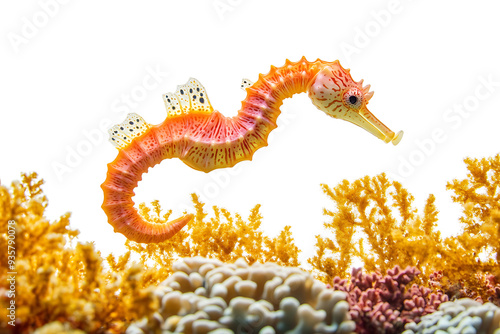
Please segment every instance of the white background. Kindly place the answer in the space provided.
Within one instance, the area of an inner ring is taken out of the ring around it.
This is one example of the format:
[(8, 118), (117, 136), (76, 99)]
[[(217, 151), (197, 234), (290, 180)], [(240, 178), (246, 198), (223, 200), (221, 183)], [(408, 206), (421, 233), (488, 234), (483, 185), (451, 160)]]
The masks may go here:
[[(387, 172), (415, 195), (419, 209), (430, 192), (436, 194), (441, 227), (446, 234), (456, 231), (460, 208), (450, 200), (450, 193), (445, 190), (446, 181), (465, 176), (464, 157), (491, 156), (499, 152), (500, 60), (500, 5), (494, 1), (344, 1), (265, 1), (261, 0), (131, 1), (27, 0), (0, 4), (2, 44), (0, 68), (1, 109), (0, 154), (0, 178), (4, 185), (18, 178), (21, 171), (37, 171), (46, 181), (44, 189), (49, 199), (48, 217), (53, 220), (68, 210), (72, 212), (71, 225), (81, 231), (79, 241), (94, 241), (103, 254), (123, 252), (124, 236), (114, 233), (100, 207), (103, 195), (99, 185), (105, 180), (106, 166), (118, 153), (99, 128), (122, 122), (127, 112), (137, 112), (152, 124), (160, 123), (166, 115), (161, 96), (194, 76), (205, 86), (213, 106), (227, 116), (235, 116), (246, 94), (239, 89), (242, 77), (256, 80), (259, 73), (267, 73), (270, 65), (281, 66), (287, 58), (296, 62), (303, 54), (308, 59), (339, 60), (344, 67), (349, 67), (355, 80), (365, 79), (375, 93), (369, 109), (393, 131), (405, 130), (405, 136), (398, 147), (386, 144), (354, 125), (327, 117), (313, 106), (305, 93), (284, 101), (278, 129), (271, 134), (270, 145), (257, 152), (252, 162), (243, 162), (233, 169), (206, 174), (192, 170), (177, 160), (165, 161), (146, 174), (136, 190), (135, 203), (159, 199), (164, 209), (174, 209), (174, 218), (190, 205), (190, 193), (197, 192), (207, 201), (207, 209), (216, 204), (246, 217), (255, 204), (262, 203), (263, 231), (274, 237), (286, 224), (290, 225), (303, 262), (314, 253), (315, 234), (324, 234), (322, 208), (333, 206), (320, 189), (321, 182), (333, 186), (345, 178), (351, 181), (364, 176)], [(439, 142), (430, 143), (433, 132), (440, 133)], [(155, 81), (149, 76), (152, 71), (161, 72)], [(458, 115), (459, 107), (467, 113)]]

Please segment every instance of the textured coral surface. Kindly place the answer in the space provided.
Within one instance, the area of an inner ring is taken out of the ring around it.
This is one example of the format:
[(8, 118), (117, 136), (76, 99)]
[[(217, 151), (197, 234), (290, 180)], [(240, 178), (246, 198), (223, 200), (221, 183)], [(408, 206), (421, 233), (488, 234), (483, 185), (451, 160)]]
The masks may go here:
[(157, 312), (130, 327), (126, 333), (155, 333), (160, 330), (181, 333), (206, 333), (219, 329), (216, 333), (350, 333), (356, 328), (354, 322), (349, 320), (346, 293), (326, 289), (323, 283), (316, 280), (308, 273), (293, 267), (284, 267), (271, 263), (250, 265), (241, 258), (232, 264), (225, 264), (219, 261), (196, 257), (186, 259), (173, 265), (174, 273), (155, 290), (161, 305)]
[(384, 276), (379, 273), (364, 274), (360, 268), (352, 270), (351, 280), (337, 278), (333, 280), (331, 287), (335, 290), (346, 291), (350, 309), (350, 315), (357, 325), (356, 333), (400, 333), (406, 323), (420, 321), (421, 316), (435, 311), (440, 304), (448, 300), (448, 296), (440, 292), (431, 294), (431, 289), (415, 284), (409, 285), (420, 272), (414, 267), (408, 267), (403, 271), (397, 265)]
[(491, 303), (482, 304), (469, 298), (465, 298), (450, 302), (446, 302), (440, 305), (437, 312), (423, 316), (421, 321), (418, 324), (412, 323), (407, 324), (404, 334), (427, 333), (464, 333), (477, 334), (475, 333), (494, 334), (500, 334), (500, 308)]

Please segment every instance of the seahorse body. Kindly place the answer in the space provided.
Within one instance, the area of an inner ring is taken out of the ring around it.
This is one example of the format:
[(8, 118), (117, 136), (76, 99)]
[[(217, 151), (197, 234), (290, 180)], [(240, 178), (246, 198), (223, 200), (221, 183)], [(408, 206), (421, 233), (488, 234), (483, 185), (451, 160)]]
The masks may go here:
[(178, 87), (174, 94), (168, 93), (163, 96), (169, 114), (162, 124), (151, 126), (136, 114), (129, 114), (124, 123), (116, 125), (110, 130), (111, 140), (120, 150), (115, 160), (108, 165), (107, 178), (101, 186), (104, 192), (104, 201), (102, 207), (115, 231), (123, 234), (129, 239), (139, 242), (161, 242), (173, 236), (192, 219), (193, 215), (189, 214), (164, 224), (145, 222), (134, 207), (133, 190), (141, 179), (143, 173), (165, 159), (178, 158), (194, 169), (206, 172), (219, 168), (231, 167), (240, 161), (251, 160), (256, 150), (267, 145), (268, 134), (275, 128), (283, 100), (297, 93), (307, 92), (314, 105), (332, 117), (347, 120), (365, 129), (386, 142), (396, 144), (401, 140), (402, 132), (395, 134), (369, 112), (366, 106), (373, 93), (369, 91), (369, 86), (362, 87), (362, 80), (355, 83), (348, 70), (342, 68), (338, 61), (330, 62), (318, 60), (309, 63), (304, 57), (296, 63), (286, 60), (285, 65), (279, 68), (273, 66), (267, 75), (260, 74), (258, 80), (252, 84), (244, 81), (242, 85), (248, 93), (236, 117), (226, 117), (213, 109), (203, 86), (195, 79), (190, 79), (187, 84)]

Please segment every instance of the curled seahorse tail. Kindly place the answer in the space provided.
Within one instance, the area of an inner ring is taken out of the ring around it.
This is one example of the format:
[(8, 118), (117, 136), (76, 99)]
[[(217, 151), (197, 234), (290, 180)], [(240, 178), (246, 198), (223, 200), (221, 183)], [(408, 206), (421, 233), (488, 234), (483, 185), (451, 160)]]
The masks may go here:
[(142, 178), (142, 174), (166, 158), (170, 158), (169, 150), (165, 150), (166, 145), (160, 145), (156, 131), (152, 129), (138, 140), (134, 140), (130, 145), (120, 151), (115, 160), (108, 165), (107, 178), (101, 186), (104, 193), (104, 199), (102, 207), (108, 218), (108, 222), (114, 227), (115, 232), (121, 233), (131, 240), (144, 243), (161, 242), (172, 237), (194, 218), (193, 214), (189, 214), (163, 224), (154, 223), (146, 221), (142, 218), (134, 207), (134, 203), (132, 199), (134, 195), (134, 189)]

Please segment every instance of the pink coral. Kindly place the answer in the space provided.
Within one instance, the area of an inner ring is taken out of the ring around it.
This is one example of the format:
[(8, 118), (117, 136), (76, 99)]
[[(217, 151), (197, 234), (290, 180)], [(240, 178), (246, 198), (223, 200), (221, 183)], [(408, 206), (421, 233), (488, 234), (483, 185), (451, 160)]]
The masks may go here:
[(403, 270), (398, 265), (388, 271), (386, 276), (379, 273), (364, 274), (361, 268), (353, 268), (350, 281), (335, 277), (330, 287), (336, 290), (340, 290), (348, 293), (347, 301), (350, 305), (350, 315), (356, 323), (356, 332), (361, 334), (376, 333), (385, 333), (389, 334), (402, 332), (406, 323), (420, 321), (420, 317), (426, 314), (434, 312), (442, 302), (448, 301), (448, 296), (442, 293), (431, 293), (431, 289), (415, 284), (408, 286), (420, 272), (417, 268), (410, 266)]

